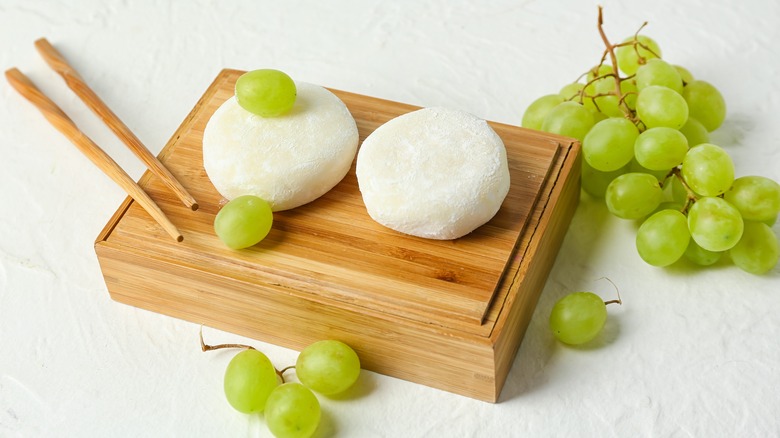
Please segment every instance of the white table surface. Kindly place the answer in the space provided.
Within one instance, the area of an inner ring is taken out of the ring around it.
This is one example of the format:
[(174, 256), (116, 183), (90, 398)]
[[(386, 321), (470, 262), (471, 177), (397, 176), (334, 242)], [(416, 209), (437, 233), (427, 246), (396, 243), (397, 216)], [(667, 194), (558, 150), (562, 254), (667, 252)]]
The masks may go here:
[[(41, 61), (32, 41), (45, 35), (149, 147), (157, 154), (221, 68), (280, 68), (302, 81), (422, 106), (450, 106), (499, 122), (518, 124), (525, 107), (538, 96), (556, 91), (598, 61), (603, 47), (596, 30), (596, 1), (240, 1), (3, 0), (0, 4), (0, 67), (20, 67), (136, 179), (145, 168)], [(532, 436), (657, 437), (780, 437), (780, 267), (759, 278), (727, 265), (700, 271), (681, 265), (665, 270), (646, 266), (634, 251), (635, 224), (610, 217), (603, 205), (583, 197), (497, 404), (486, 403), (365, 371), (352, 399), (321, 399), (325, 415), (317, 437), (483, 437)], [(221, 392), (222, 375), (232, 352), (200, 352), (197, 325), (113, 302), (107, 293), (93, 248), (94, 239), (125, 196), (4, 81), (0, 86), (0, 432), (0, 436), (128, 436), (202, 437), (270, 436), (261, 416), (246, 416), (232, 410)], [(644, 20), (650, 21), (645, 33), (658, 41), (667, 60), (680, 64), (721, 89), (729, 108), (726, 122), (711, 138), (732, 154), (738, 175), (757, 174), (780, 180), (780, 7), (777, 1), (743, 0), (625, 2), (604, 0), (606, 32), (614, 41), (632, 34)], [(555, 342), (546, 324), (554, 300), (573, 290), (593, 290), (610, 299), (615, 295), (605, 276), (618, 284), (625, 305), (612, 307), (603, 337), (587, 348), (567, 348)], [(293, 364), (297, 352), (206, 328), (208, 342), (250, 342), (278, 364)]]

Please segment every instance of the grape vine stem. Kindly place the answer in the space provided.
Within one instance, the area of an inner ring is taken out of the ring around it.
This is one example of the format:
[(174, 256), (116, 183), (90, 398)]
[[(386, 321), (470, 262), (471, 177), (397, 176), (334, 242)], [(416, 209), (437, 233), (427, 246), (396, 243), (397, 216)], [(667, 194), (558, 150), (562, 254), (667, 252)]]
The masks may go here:
[(225, 344), (209, 345), (204, 342), (203, 333), (203, 326), (201, 325), (199, 334), (200, 340), (201, 348), (203, 352), (221, 349), (228, 348), (255, 349), (253, 347), (248, 345), (242, 344), (235, 344), (233, 343)]
[(618, 298), (613, 300), (605, 301), (605, 305), (613, 304), (617, 304), (622, 305), (622, 299), (620, 295), (619, 289), (612, 280), (607, 277), (600, 277), (598, 280), (604, 279), (605, 280), (612, 284), (616, 291)]

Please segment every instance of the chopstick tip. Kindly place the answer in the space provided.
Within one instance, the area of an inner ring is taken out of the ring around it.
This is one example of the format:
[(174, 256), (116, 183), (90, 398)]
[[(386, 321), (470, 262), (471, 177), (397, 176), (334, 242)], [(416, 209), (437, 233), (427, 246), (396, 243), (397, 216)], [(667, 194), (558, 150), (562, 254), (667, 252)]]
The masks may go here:
[(178, 242), (182, 242), (184, 239), (182, 235), (180, 234), (176, 237), (176, 241)]
[(192, 205), (190, 207), (192, 211), (197, 211), (199, 209), (199, 205), (196, 203), (192, 203)]

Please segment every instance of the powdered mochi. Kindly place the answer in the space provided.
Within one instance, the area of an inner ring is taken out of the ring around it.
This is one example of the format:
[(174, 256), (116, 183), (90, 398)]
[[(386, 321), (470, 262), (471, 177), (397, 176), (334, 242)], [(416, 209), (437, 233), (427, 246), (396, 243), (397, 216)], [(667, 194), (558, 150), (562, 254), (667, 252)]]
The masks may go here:
[(510, 178), (505, 147), (501, 139), (485, 121), (465, 112), (443, 108), (425, 108), (394, 118), (378, 128), (364, 140), (357, 157), (356, 170), (360, 190), (369, 215), (377, 222), (399, 232), (425, 238), (445, 240), (464, 236), (490, 220), (498, 211), (509, 190)]
[(248, 194), (258, 196), (271, 204), (273, 211), (287, 210), (311, 202), (324, 194), (340, 182), (349, 170), (358, 146), (358, 130), (354, 119), (342, 101), (331, 92), (320, 86), (296, 82), (298, 94), (293, 109), (281, 116), (264, 118), (244, 110), (233, 97), (225, 101), (210, 118), (203, 135), (203, 164), (209, 178), (219, 193), (228, 199)]

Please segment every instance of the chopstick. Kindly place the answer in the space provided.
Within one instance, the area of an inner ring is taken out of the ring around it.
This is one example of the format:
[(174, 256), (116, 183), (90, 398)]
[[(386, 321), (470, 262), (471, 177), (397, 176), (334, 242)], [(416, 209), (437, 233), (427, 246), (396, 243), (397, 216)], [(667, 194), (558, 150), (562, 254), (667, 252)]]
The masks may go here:
[(78, 73), (52, 45), (44, 38), (39, 38), (35, 43), (35, 47), (48, 65), (64, 79), (67, 85), (95, 114), (99, 116), (118, 137), (128, 146), (131, 151), (147, 165), (148, 169), (163, 181), (187, 207), (197, 211), (198, 207), (197, 202), (170, 172), (145, 146), (119, 118), (97, 95), (84, 81)]
[(47, 120), (70, 140), (85, 155), (107, 175), (121, 187), (151, 215), (162, 227), (169, 234), (176, 240), (182, 242), (183, 236), (146, 192), (104, 151), (82, 132), (70, 118), (23, 74), (17, 68), (11, 68), (5, 72), (6, 78), (12, 87), (39, 109)]

